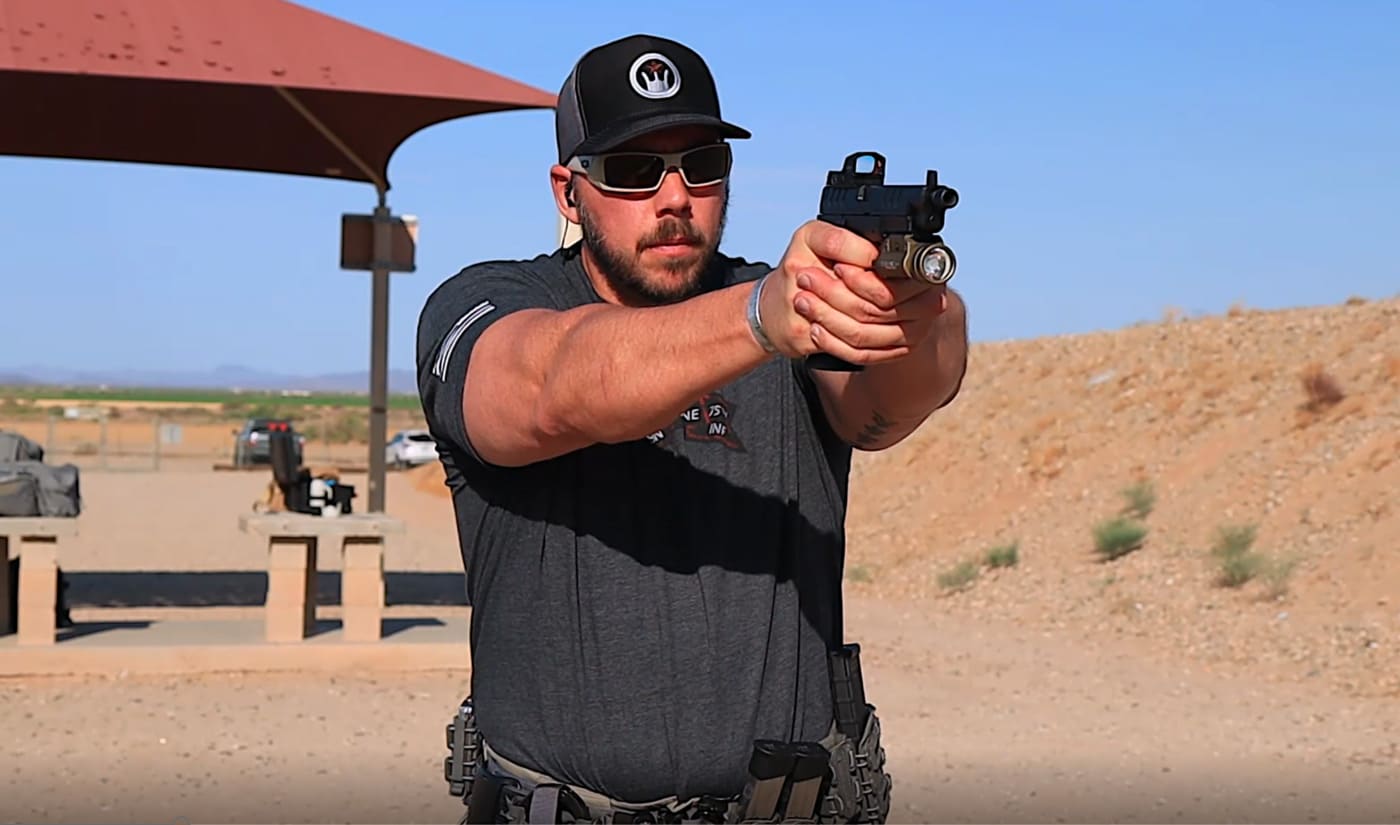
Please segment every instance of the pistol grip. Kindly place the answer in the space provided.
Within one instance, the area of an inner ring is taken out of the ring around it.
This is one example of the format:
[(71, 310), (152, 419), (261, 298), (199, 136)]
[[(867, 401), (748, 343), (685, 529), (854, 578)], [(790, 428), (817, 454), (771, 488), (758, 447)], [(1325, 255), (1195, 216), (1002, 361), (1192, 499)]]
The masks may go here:
[(864, 366), (851, 363), (827, 353), (816, 353), (806, 357), (805, 362), (809, 369), (832, 371), (858, 372), (864, 370)]

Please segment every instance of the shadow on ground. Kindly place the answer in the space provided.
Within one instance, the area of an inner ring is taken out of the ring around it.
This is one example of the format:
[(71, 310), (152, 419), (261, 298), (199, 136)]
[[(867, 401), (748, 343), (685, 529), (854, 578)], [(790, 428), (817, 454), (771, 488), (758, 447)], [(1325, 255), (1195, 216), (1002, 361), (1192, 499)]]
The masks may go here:
[[(202, 571), (193, 572), (95, 571), (63, 571), (66, 584), (66, 607), (71, 608), (186, 607), (227, 607), (260, 606), (265, 603), (268, 576), (263, 572)], [(385, 605), (467, 606), (465, 576), (460, 573), (432, 572), (385, 572)], [(335, 605), (340, 603), (341, 577), (337, 571), (323, 571), (317, 573), (317, 605)]]

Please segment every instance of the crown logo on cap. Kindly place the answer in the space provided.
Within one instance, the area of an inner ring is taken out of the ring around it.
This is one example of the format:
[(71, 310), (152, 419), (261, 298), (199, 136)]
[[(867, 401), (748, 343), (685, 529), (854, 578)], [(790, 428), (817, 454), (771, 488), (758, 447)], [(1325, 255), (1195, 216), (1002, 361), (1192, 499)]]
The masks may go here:
[(629, 78), (632, 88), (641, 96), (652, 99), (661, 99), (670, 97), (676, 94), (680, 87), (680, 75), (674, 63), (663, 55), (654, 52), (641, 55), (632, 65), (629, 72)]
[(640, 77), (648, 92), (659, 94), (666, 91), (670, 85), (671, 76), (668, 69), (658, 61), (652, 61), (644, 66), (641, 70)]

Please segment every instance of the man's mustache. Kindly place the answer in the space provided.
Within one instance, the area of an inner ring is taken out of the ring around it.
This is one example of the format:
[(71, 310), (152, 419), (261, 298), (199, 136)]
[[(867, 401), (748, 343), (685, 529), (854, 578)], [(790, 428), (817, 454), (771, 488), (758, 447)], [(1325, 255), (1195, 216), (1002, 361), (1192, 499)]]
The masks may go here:
[(638, 243), (639, 249), (668, 244), (677, 244), (702, 245), (705, 237), (691, 224), (677, 219), (673, 219), (665, 223), (660, 224), (657, 228), (642, 238)]

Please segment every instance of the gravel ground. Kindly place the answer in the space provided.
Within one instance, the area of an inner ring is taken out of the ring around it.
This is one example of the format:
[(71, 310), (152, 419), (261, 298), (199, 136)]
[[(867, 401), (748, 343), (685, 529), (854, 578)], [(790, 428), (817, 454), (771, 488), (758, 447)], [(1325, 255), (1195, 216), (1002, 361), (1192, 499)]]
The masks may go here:
[[(1091, 647), (1001, 620), (968, 623), (931, 612), (924, 606), (856, 598), (848, 619), (851, 637), (861, 642), (869, 696), (878, 707), (895, 784), (894, 822), (1400, 822), (1400, 718), (1385, 700), (1344, 700), (1313, 687), (1267, 684), (1145, 662), (1127, 642), (1105, 640)], [(443, 729), (468, 680), (463, 671), (384, 677), (331, 677), (297, 673), (96, 679), (49, 679), (0, 682), (7, 732), (0, 783), (0, 819), (9, 822), (455, 822), (462, 811), (441, 780)]]

